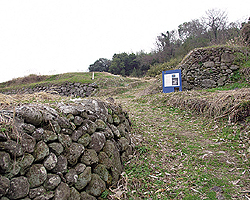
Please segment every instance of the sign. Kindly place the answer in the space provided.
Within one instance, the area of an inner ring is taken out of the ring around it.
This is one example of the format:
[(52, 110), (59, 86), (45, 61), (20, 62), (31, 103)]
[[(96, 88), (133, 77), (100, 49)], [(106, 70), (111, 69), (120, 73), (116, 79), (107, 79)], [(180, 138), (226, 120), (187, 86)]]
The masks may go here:
[(174, 70), (164, 71), (162, 72), (163, 86), (163, 92), (166, 93), (178, 91), (182, 91), (181, 75), (181, 71), (179, 68), (178, 70)]

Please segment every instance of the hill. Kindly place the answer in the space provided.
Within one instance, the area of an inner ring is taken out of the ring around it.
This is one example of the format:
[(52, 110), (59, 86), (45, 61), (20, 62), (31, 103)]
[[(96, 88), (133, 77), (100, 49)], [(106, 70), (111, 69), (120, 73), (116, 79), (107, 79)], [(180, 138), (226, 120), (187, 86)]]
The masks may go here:
[[(135, 150), (129, 161), (125, 162), (125, 172), (118, 183), (117, 188), (104, 191), (102, 197), (107, 199), (243, 199), (250, 198), (249, 162), (250, 156), (250, 91), (247, 77), (243, 76), (226, 85), (215, 88), (186, 91), (166, 94), (161, 92), (162, 82), (161, 77), (151, 78), (135, 78), (118, 76), (100, 72), (94, 74), (96, 79), (92, 80), (92, 73), (71, 73), (48, 76), (37, 76), (33, 75), (0, 84), (1, 91), (6, 92), (10, 91), (15, 92), (27, 87), (26, 94), (0, 94), (0, 110), (14, 108), (18, 105), (30, 103), (39, 103), (53, 105), (63, 102), (67, 103), (75, 101), (80, 97), (75, 95), (62, 96), (55, 93), (42, 91), (34, 92), (33, 88), (37, 87), (42, 88), (48, 88), (64, 87), (65, 83), (89, 85), (98, 85), (86, 99), (97, 98), (104, 101), (111, 100), (117, 105), (121, 105), (128, 112), (132, 125), (131, 137)], [(1, 133), (5, 130), (4, 124), (1, 120)], [(248, 64), (244, 64), (241, 73), (248, 68)]]

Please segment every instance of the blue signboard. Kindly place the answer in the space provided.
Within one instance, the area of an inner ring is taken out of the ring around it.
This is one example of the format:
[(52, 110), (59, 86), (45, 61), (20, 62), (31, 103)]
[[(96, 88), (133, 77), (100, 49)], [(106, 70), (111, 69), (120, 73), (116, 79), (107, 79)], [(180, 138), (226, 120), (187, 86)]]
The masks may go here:
[(162, 72), (163, 88), (163, 93), (168, 93), (178, 91), (182, 91), (182, 87), (181, 74), (181, 70), (179, 69), (175, 70), (164, 71)]

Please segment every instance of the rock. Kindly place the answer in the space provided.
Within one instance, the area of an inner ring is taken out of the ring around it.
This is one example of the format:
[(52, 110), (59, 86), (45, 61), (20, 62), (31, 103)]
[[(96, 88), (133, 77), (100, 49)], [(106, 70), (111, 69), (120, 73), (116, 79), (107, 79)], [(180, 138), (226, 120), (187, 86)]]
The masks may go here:
[(61, 133), (64, 134), (68, 135), (72, 135), (73, 131), (74, 130), (64, 128), (62, 130), (61, 128)]
[(7, 136), (5, 134), (1, 133), (0, 134), (0, 142), (4, 142), (8, 140)]
[(110, 169), (112, 165), (112, 161), (105, 152), (100, 152), (98, 156), (99, 160), (99, 163), (103, 164), (108, 169)]
[(77, 174), (79, 175), (81, 173), (86, 169), (86, 165), (82, 163), (78, 163), (75, 167), (74, 169), (75, 169)]
[(52, 171), (56, 173), (65, 173), (67, 172), (67, 168), (68, 164), (67, 159), (65, 156), (61, 155), (60, 156), (59, 155), (57, 159), (57, 163), (56, 165), (53, 169)]
[(231, 64), (230, 69), (234, 71), (239, 69), (240, 67), (236, 65), (232, 65)]
[(34, 198), (33, 200), (48, 200), (53, 198), (54, 196), (54, 191), (50, 191), (48, 192), (47, 192), (41, 195)]
[(27, 177), (30, 184), (30, 188), (34, 188), (39, 186), (42, 185), (47, 178), (47, 172), (45, 168), (42, 164), (35, 164), (31, 166), (27, 174)]
[(78, 158), (81, 156), (84, 151), (84, 146), (81, 144), (76, 143), (72, 143), (72, 145), (68, 148), (66, 150), (66, 157), (68, 161), (69, 164), (73, 165), (77, 164)]
[(58, 135), (61, 131), (61, 128), (58, 122), (53, 120), (51, 121), (49, 121), (49, 126), (48, 124), (47, 129), (57, 133)]
[(113, 114), (112, 118), (113, 116), (113, 122), (116, 126), (120, 124), (120, 118), (117, 116), (119, 115)]
[(98, 162), (98, 156), (95, 150), (93, 149), (85, 149), (85, 150), (82, 156), (81, 157), (80, 161), (82, 162), (80, 163), (83, 163), (87, 165), (91, 165)]
[(125, 125), (123, 124), (119, 124), (117, 127), (117, 128), (119, 131), (119, 132), (123, 138), (126, 134), (125, 127)]
[(118, 143), (120, 147), (121, 152), (125, 151), (129, 146), (129, 142), (125, 137), (121, 137), (118, 141)]
[(95, 133), (91, 135), (92, 140), (91, 141), (89, 145), (89, 148), (93, 149), (97, 152), (100, 152), (102, 149), (106, 141), (105, 135), (103, 133), (99, 132), (95, 132)]
[(10, 155), (7, 153), (3, 151), (1, 151), (0, 154), (0, 173), (3, 173), (9, 170), (11, 166), (11, 162)]
[(70, 190), (70, 198), (69, 196), (68, 200), (80, 200), (80, 193), (73, 187), (71, 187)]
[[(74, 142), (77, 142), (79, 138), (83, 135), (83, 131), (81, 129), (77, 129), (79, 130), (76, 130), (73, 132), (71, 137)], [(87, 128), (86, 129), (87, 131)]]
[(111, 114), (108, 114), (107, 117), (107, 121), (109, 124), (113, 124), (113, 119)]
[(91, 134), (90, 135), (94, 133), (95, 132), (97, 127), (95, 123), (90, 120), (86, 119), (85, 119), (83, 123), (83, 124), (87, 129), (87, 133)]
[(121, 136), (120, 132), (119, 131), (116, 126), (115, 127), (112, 123), (110, 126), (110, 127), (113, 133), (116, 138), (120, 138)]
[(74, 119), (74, 123), (76, 126), (80, 126), (83, 122), (84, 121), (80, 116), (76, 116)]
[(51, 152), (47, 158), (45, 159), (43, 164), (44, 166), (47, 170), (51, 170), (56, 166), (57, 162), (57, 156), (53, 153)]
[(134, 154), (133, 153), (133, 149), (132, 146), (129, 145), (127, 149), (122, 153), (121, 158), (122, 163), (126, 162), (130, 159), (130, 155)]
[(58, 137), (56, 133), (52, 131), (46, 130), (44, 132), (44, 138), (43, 136), (44, 142), (48, 143), (46, 142), (52, 142), (58, 139)]
[(57, 116), (58, 117), (54, 120), (57, 121), (59, 126), (63, 129), (69, 129), (71, 126), (70, 122), (68, 121), (70, 120), (65, 117), (61, 117)]
[(103, 181), (107, 182), (109, 174), (107, 168), (106, 170), (106, 166), (101, 164), (98, 164), (94, 169), (93, 173), (94, 172), (96, 174), (98, 174)]
[(22, 133), (21, 140), (21, 145), (24, 152), (32, 153), (34, 150), (34, 148), (36, 144), (36, 142), (35, 138), (34, 138), (26, 133), (24, 133), (23, 135)]
[(71, 169), (66, 173), (65, 178), (66, 180), (68, 185), (70, 186), (74, 185), (77, 181), (78, 179), (78, 175), (75, 169)]
[(203, 62), (204, 67), (209, 68), (211, 68), (215, 66), (215, 63), (212, 61), (208, 61), (204, 63)]
[(3, 150), (8, 152), (9, 153), (14, 157), (18, 157), (23, 155), (24, 153), (20, 144), (15, 142), (16, 141), (10, 140), (9, 140), (5, 142), (0, 142), (0, 150)]
[(96, 200), (96, 198), (94, 196), (90, 195), (84, 191), (85, 192), (81, 192), (80, 196), (80, 200)]
[(69, 186), (65, 183), (61, 182), (60, 184), (55, 191), (55, 193), (54, 200), (67, 200), (70, 196), (70, 190)]
[(68, 147), (72, 144), (72, 140), (70, 136), (68, 135), (62, 134), (58, 134), (58, 138), (59, 142), (64, 146), (62, 147)]
[(8, 197), (11, 199), (18, 199), (23, 198), (27, 196), (29, 192), (29, 183), (26, 177), (22, 176), (19, 177), (11, 179), (10, 183), (10, 187), (8, 193)]
[(121, 172), (122, 174), (123, 168), (120, 157), (120, 155), (119, 151), (112, 141), (108, 140), (105, 144), (105, 145), (103, 149), (103, 153), (104, 151), (112, 161), (112, 163), (111, 170), (113, 179), (112, 182), (113, 185), (116, 185), (117, 181), (118, 182)]
[(101, 193), (105, 190), (106, 186), (104, 181), (98, 176), (100, 175), (94, 174), (91, 175), (91, 180), (86, 189), (86, 192), (89, 194), (97, 197), (101, 195)]
[(85, 134), (78, 139), (78, 143), (82, 144), (84, 147), (87, 147), (92, 140), (92, 138), (89, 134)]
[(40, 125), (43, 119), (43, 116), (39, 109), (37, 107), (29, 105), (26, 105), (16, 108), (16, 113), (24, 118), (25, 122), (28, 123), (32, 124), (36, 126)]
[[(18, 118), (14, 123), (20, 136), (16, 134), (7, 138), (0, 139), (0, 199), (6, 199), (10, 195), (14, 195), (9, 193), (11, 187), (14, 192), (12, 181), (19, 182), (15, 179), (22, 177), (26, 177), (27, 186), (23, 191), (22, 197), (18, 196), (10, 199), (16, 198), (25, 200), (74, 199), (101, 199), (100, 194), (108, 187), (116, 184), (123, 169), (121, 161), (128, 159), (129, 155), (132, 151), (129, 134), (130, 127), (128, 115), (115, 105), (108, 105), (97, 100), (87, 99), (80, 99), (66, 109), (62, 108), (65, 112), (73, 106), (72, 113), (68, 115), (70, 119), (65, 118), (63, 113), (59, 113), (54, 109), (47, 106), (39, 105), (25, 105), (31, 106), (33, 111), (37, 111), (42, 114), (41, 122), (34, 122), (40, 125), (37, 125), (24, 123), (24, 120)], [(117, 122), (113, 122), (112, 116), (118, 116)], [(81, 89), (71, 87), (76, 91)], [(14, 163), (12, 158), (16, 158)], [(16, 191), (15, 195), (19, 195)], [(14, 142), (18, 139), (19, 142)]]
[(21, 157), (17, 160), (18, 164), (20, 167), (20, 174), (23, 175), (27, 172), (28, 169), (32, 164), (34, 160), (34, 159), (33, 155), (26, 153), (25, 153), (23, 157)]
[(34, 198), (40, 196), (46, 192), (45, 188), (42, 186), (41, 186), (37, 188), (30, 189), (29, 194), (29, 198), (33, 199)]
[(66, 115), (70, 114), (74, 115), (78, 115), (79, 113), (77, 109), (75, 107), (62, 104), (58, 104), (58, 108), (62, 113)]
[(226, 76), (224, 76), (220, 78), (217, 82), (218, 86), (223, 86), (224, 84), (225, 79), (226, 81)]
[(54, 154), (58, 156), (62, 153), (64, 149), (61, 143), (55, 143), (57, 142), (49, 144), (48, 145), (50, 149)]
[(104, 136), (105, 134), (105, 138), (109, 140), (114, 138), (114, 135), (112, 130), (110, 129), (112, 128), (106, 127), (104, 131), (103, 132)]
[(91, 167), (87, 167), (84, 171), (84, 172), (79, 175), (78, 178), (77, 182), (75, 184), (75, 188), (79, 191), (83, 190), (91, 180)]
[(20, 167), (18, 164), (18, 163), (13, 162), (11, 165), (11, 168), (9, 169), (7, 174), (5, 174), (6, 177), (10, 179), (17, 175), (18, 174), (19, 174), (21, 168)]
[(53, 190), (61, 183), (61, 179), (59, 175), (53, 174), (48, 174), (47, 177), (46, 181), (44, 183), (44, 188), (46, 188), (48, 190)]
[(10, 187), (10, 181), (9, 179), (5, 177), (0, 175), (0, 197), (5, 196), (7, 193)]
[(221, 62), (229, 63), (234, 61), (234, 55), (227, 52), (226, 52), (222, 54), (221, 57)]
[(74, 115), (72, 114), (68, 114), (67, 117), (68, 120), (73, 121), (74, 119)]
[(208, 79), (204, 79), (201, 84), (203, 84), (201, 85), (205, 88), (211, 88), (216, 86), (216, 82), (214, 80)]
[(34, 155), (35, 161), (40, 161), (44, 159), (45, 157), (49, 155), (49, 148), (45, 142), (41, 141), (40, 141), (36, 144), (35, 149), (33, 155)]
[(32, 135), (32, 137), (36, 139), (36, 141), (39, 141), (43, 139), (44, 137), (44, 129), (43, 128), (39, 128), (37, 129), (36, 129)]
[(35, 130), (36, 128), (34, 125), (30, 124), (23, 123), (22, 127), (24, 131), (28, 133), (28, 134), (32, 134)]
[(96, 129), (98, 130), (96, 131), (104, 131), (105, 130), (107, 126), (105, 122), (103, 120), (99, 119), (98, 118), (95, 122), (96, 126), (97, 125)]

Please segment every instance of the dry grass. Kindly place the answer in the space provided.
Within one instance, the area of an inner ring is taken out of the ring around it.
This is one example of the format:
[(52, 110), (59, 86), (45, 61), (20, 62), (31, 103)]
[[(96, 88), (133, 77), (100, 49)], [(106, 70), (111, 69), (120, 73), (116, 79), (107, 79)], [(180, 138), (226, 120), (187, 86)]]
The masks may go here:
[[(1, 110), (7, 108), (13, 107), (20, 104), (25, 103), (41, 103), (56, 102), (60, 101), (62, 98), (61, 96), (47, 93), (45, 92), (37, 92), (39, 93), (29, 94), (21, 94), (7, 95), (0, 93), (0, 108)], [(68, 97), (64, 97), (64, 99), (66, 98)]]
[(192, 110), (199, 114), (202, 114), (209, 117), (213, 117), (216, 119), (226, 117), (232, 122), (237, 122), (235, 121), (243, 120), (250, 115), (250, 88), (241, 89), (226, 91), (218, 91), (214, 92), (200, 91), (188, 91), (168, 94), (164, 94), (160, 95), (161, 100), (160, 102), (166, 103), (167, 105), (175, 107), (179, 107), (179, 108)]

